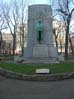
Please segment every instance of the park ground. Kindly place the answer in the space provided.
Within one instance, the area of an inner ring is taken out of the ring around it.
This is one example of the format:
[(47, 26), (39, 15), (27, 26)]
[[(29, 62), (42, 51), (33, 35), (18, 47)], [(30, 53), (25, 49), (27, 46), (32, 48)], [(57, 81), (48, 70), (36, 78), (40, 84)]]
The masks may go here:
[(11, 71), (24, 74), (34, 74), (36, 69), (38, 69), (45, 68), (50, 69), (50, 73), (54, 74), (57, 73), (69, 73), (74, 72), (74, 61), (67, 61), (67, 62), (55, 64), (22, 64), (14, 63), (0, 62), (0, 68)]

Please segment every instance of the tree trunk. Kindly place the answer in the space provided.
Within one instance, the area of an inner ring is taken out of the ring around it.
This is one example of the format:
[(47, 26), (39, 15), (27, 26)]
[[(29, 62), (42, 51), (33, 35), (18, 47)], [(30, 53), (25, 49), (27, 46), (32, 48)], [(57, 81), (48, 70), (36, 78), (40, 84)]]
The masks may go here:
[(69, 36), (69, 40), (71, 48), (72, 54), (74, 54), (74, 52), (72, 42), (70, 37), (70, 33)]
[(24, 32), (22, 35), (22, 57), (24, 53)]
[(0, 53), (1, 51), (2, 47), (1, 49), (2, 45), (2, 34), (0, 30)]
[(13, 57), (15, 55), (16, 43), (16, 30), (15, 32), (16, 29), (14, 25), (14, 29), (13, 40)]
[(57, 37), (58, 36), (54, 35), (55, 37), (55, 44), (58, 51), (58, 46)]
[(62, 46), (62, 42), (60, 40), (60, 48), (62, 54), (63, 47)]
[(67, 23), (66, 33), (65, 40), (65, 59), (68, 59), (68, 40), (69, 28), (69, 24)]
[(22, 23), (22, 57), (24, 53), (24, 27)]

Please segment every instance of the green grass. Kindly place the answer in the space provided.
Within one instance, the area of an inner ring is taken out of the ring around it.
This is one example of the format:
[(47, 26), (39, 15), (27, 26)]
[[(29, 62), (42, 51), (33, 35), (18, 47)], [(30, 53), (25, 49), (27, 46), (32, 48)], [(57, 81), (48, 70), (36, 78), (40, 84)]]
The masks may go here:
[(53, 73), (67, 73), (74, 72), (74, 62), (70, 62), (66, 63), (54, 64), (19, 64), (5, 63), (0, 63), (0, 67), (4, 69), (13, 71), (18, 73), (29, 74), (34, 74), (35, 73), (35, 69), (42, 68), (49, 68), (52, 74)]

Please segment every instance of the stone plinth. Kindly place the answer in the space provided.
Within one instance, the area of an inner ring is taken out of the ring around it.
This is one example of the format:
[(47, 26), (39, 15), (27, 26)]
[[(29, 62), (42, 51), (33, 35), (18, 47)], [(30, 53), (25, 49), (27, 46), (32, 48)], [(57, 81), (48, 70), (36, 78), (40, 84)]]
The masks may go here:
[(41, 57), (39, 58), (44, 57), (48, 57), (48, 47), (45, 45), (36, 45), (35, 47), (34, 45), (33, 52), (33, 57)]

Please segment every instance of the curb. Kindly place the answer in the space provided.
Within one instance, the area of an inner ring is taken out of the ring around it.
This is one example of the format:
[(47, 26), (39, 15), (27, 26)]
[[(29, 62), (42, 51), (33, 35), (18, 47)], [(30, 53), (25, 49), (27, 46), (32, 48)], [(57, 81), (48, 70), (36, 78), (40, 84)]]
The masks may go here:
[(67, 79), (71, 79), (74, 78), (74, 72), (68, 73), (52, 74), (41, 74), (27, 75), (23, 74), (10, 71), (0, 68), (0, 75), (5, 77), (19, 80), (32, 81), (58, 81)]

